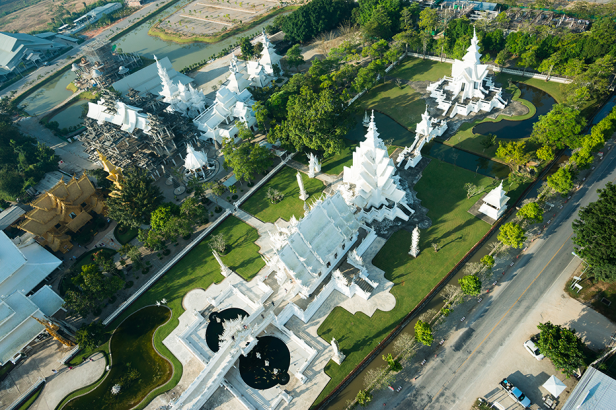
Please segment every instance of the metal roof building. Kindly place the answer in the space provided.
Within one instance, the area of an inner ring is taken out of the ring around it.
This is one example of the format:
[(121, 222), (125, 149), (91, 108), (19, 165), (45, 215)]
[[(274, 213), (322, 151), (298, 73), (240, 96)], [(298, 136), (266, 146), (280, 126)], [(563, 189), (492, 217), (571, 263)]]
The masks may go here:
[(616, 380), (610, 377), (593, 367), (589, 367), (575, 388), (562, 408), (562, 410), (609, 410), (615, 408), (616, 398)]

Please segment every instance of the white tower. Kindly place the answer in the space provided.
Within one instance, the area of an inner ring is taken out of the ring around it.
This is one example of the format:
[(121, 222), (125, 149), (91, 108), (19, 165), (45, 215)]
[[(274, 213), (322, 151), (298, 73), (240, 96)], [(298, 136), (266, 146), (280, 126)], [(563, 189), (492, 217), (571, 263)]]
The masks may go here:
[(335, 338), (332, 338), (331, 345), (334, 351), (332, 359), (335, 363), (336, 362), (339, 366), (345, 358), (346, 356), (340, 351), (338, 343)]
[(416, 226), (412, 233), (412, 242), (409, 254), (410, 255), (416, 258), (420, 252), (419, 247), (419, 242), (420, 234), (418, 226)]
[(159, 94), (164, 97), (165, 101), (171, 98), (178, 90), (176, 85), (174, 85), (165, 68), (161, 65), (156, 56), (154, 56), (157, 65), (159, 78), (160, 77), (163, 88)]
[(212, 252), (215, 258), (219, 264), (221, 268), (221, 274), (226, 277), (228, 277), (232, 272), (224, 263), (221, 258), (219, 254), (214, 250)]
[(497, 221), (500, 218), (507, 208), (506, 203), (510, 198), (506, 196), (506, 193), (503, 188), (501, 180), (500, 185), (496, 188), (489, 192), (483, 199), (483, 203), (480, 207), (479, 212), (484, 214)]
[(299, 172), (297, 172), (296, 177), (298, 182), (300, 193), (299, 197), (302, 201), (306, 201), (306, 200), (309, 196), (306, 191), (304, 187), (304, 185), (301, 173)]

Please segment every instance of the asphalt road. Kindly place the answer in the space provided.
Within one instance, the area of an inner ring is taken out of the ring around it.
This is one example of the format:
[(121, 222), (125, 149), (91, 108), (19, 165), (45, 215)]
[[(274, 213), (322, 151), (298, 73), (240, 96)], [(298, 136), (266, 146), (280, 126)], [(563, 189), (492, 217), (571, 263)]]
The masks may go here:
[[(521, 326), (529, 312), (538, 304), (542, 296), (549, 291), (559, 275), (571, 274), (564, 269), (573, 261), (572, 223), (580, 206), (585, 206), (598, 199), (597, 190), (616, 180), (616, 149), (611, 149), (582, 187), (568, 202), (552, 221), (542, 239), (537, 239), (511, 270), (498, 288), (480, 308), (476, 309), (466, 322), (467, 329), (457, 341), (440, 352), (438, 358), (425, 368), (420, 377), (401, 391), (399, 402), (388, 401), (387, 408), (412, 409), (457, 409), (459, 403), (473, 402), (477, 397), (466, 397), (472, 388), (482, 381), (482, 375), (485, 370), (497, 365), (500, 357), (507, 354), (503, 347), (505, 343)], [(497, 386), (485, 386), (486, 392)]]
[(18, 95), (27, 89), (68, 64), (69, 61), (79, 56), (83, 47), (99, 39), (106, 39), (111, 37), (116, 33), (124, 29), (162, 6), (172, 0), (161, 0), (149, 4), (117, 23), (104, 30), (95, 37), (86, 41), (81, 44), (76, 46), (59, 56), (50, 61), (48, 66), (42, 66), (33, 72), (6, 88), (0, 91), (0, 97), (3, 97), (13, 91), (17, 91)]

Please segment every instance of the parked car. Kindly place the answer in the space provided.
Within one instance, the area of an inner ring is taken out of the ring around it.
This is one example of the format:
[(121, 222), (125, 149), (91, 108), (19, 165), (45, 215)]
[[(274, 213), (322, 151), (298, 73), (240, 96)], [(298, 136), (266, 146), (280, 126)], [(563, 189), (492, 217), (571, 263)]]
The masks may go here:
[(532, 340), (527, 340), (524, 344), (525, 349), (537, 360), (539, 361), (543, 359), (544, 355), (541, 354), (539, 349), (536, 345)]

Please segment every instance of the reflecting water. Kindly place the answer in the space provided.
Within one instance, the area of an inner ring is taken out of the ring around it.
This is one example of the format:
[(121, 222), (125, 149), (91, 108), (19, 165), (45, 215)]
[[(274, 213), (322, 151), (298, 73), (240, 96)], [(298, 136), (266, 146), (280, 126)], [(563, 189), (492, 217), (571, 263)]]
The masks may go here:
[(498, 138), (511, 139), (525, 138), (530, 136), (534, 124), (540, 115), (544, 115), (550, 111), (556, 102), (549, 94), (537, 88), (521, 83), (516, 83), (521, 91), (521, 98), (531, 102), (536, 108), (536, 113), (531, 118), (521, 121), (502, 120), (498, 122), (486, 122), (476, 125), (473, 129), (473, 133), (485, 135), (490, 133), (495, 134)]
[(71, 96), (73, 93), (65, 88), (66, 86), (75, 79), (75, 74), (69, 71), (48, 84), (44, 86), (28, 97), (22, 102), (20, 106), (25, 108), (25, 111), (32, 115), (38, 115), (47, 111), (56, 106)]
[(500, 179), (506, 178), (510, 171), (508, 166), (474, 154), (464, 151), (436, 142), (430, 148), (429, 155), (443, 161), (489, 177), (497, 177)]
[(80, 100), (73, 103), (50, 119), (50, 121), (57, 121), (60, 128), (67, 128), (67, 127), (79, 125), (83, 123), (83, 118), (81, 118), (82, 111), (84, 106), (87, 106), (89, 100)]
[[(379, 112), (375, 111), (374, 114), (376, 125), (382, 139), (389, 145), (389, 142), (394, 145), (399, 146), (409, 146), (414, 142), (415, 134), (409, 131), (388, 116)], [(362, 125), (363, 117), (363, 113), (361, 117), (356, 118), (357, 124), (347, 134), (345, 138), (357, 141), (364, 141), (367, 128)]]

